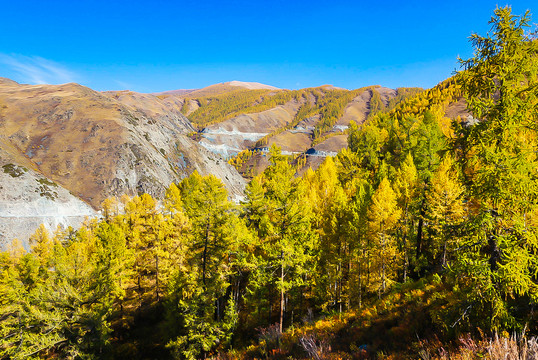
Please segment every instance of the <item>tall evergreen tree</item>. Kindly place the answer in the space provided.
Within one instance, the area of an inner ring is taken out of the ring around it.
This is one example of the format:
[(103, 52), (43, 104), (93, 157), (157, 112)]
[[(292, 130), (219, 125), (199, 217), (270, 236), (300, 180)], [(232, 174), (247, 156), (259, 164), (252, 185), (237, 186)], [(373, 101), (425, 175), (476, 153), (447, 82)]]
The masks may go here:
[(538, 198), (537, 119), (538, 93), (536, 89), (538, 82), (538, 41), (524, 30), (529, 29), (530, 18), (528, 12), (521, 17), (513, 15), (510, 7), (496, 9), (491, 22), (493, 31), (485, 37), (474, 34), (471, 39), (475, 49), (474, 57), (462, 62), (464, 69), (458, 76), (470, 110), (478, 122), (460, 131), (470, 155), (467, 168), (472, 169), (470, 178), (472, 195), (478, 207), (469, 224), (466, 251), (459, 252), (459, 261), (453, 268), (459, 282), (463, 283), (461, 307), (473, 310), (462, 313), (473, 316), (472, 320), (486, 328), (495, 329), (519, 326), (516, 317), (522, 316), (521, 309), (534, 305), (538, 299), (538, 286), (535, 275), (538, 270), (536, 228), (527, 222), (527, 214), (536, 210)]
[(451, 157), (447, 156), (433, 175), (428, 193), (427, 192), (428, 210), (427, 218), (433, 223), (432, 228), (437, 232), (436, 237), (437, 243), (434, 251), (439, 259), (442, 266), (446, 266), (449, 255), (453, 253), (455, 247), (454, 240), (456, 236), (455, 231), (457, 227), (464, 219), (465, 208), (463, 200), (464, 190), (464, 186), (460, 183), (457, 172), (453, 169), (454, 164)]
[[(308, 276), (308, 266), (312, 264), (313, 256), (313, 250), (316, 236), (312, 227), (312, 210), (307, 201), (307, 189), (304, 183), (294, 179), (295, 171), (288, 162), (286, 157), (281, 154), (280, 149), (273, 146), (271, 150), (271, 164), (251, 187), (249, 195), (263, 194), (264, 207), (257, 207), (264, 210), (263, 214), (254, 215), (254, 209), (247, 210), (256, 221), (250, 225), (258, 230), (258, 235), (261, 240), (259, 252), (260, 265), (255, 275), (261, 279), (258, 283), (275, 287), (279, 294), (279, 313), (278, 322), (280, 331), (283, 331), (286, 303), (286, 298), (291, 290), (303, 287)], [(251, 199), (248, 203), (253, 204), (257, 203)]]
[(389, 271), (394, 269), (394, 259), (396, 255), (395, 241), (392, 232), (401, 214), (401, 210), (397, 207), (397, 198), (388, 180), (385, 177), (381, 182), (378, 188), (373, 195), (371, 204), (368, 213), (370, 233), (375, 242), (378, 253), (377, 258), (380, 278), (379, 293), (385, 293), (389, 280), (386, 275)]
[[(232, 203), (227, 199), (228, 195), (221, 181), (214, 176), (202, 176), (195, 172), (179, 184), (180, 195), (183, 208), (190, 220), (191, 230), (185, 249), (184, 260), (178, 267), (169, 287), (168, 314), (169, 322), (178, 330), (176, 336), (168, 345), (176, 358), (194, 359), (207, 354), (216, 347), (227, 343), (230, 339), (237, 322), (237, 309), (240, 293), (234, 281), (248, 265), (243, 254), (248, 253), (242, 249), (251, 246), (252, 238), (244, 223), (239, 217)], [(169, 207), (174, 208), (179, 196), (172, 186), (168, 194)]]

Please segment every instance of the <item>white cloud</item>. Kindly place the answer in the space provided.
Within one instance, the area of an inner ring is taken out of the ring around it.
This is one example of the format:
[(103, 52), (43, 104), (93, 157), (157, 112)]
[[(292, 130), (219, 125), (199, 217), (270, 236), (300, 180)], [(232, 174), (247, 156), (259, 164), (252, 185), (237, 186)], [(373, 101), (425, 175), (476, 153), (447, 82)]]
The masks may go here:
[(4, 54), (0, 53), (0, 64), (7, 66), (12, 73), (17, 77), (15, 80), (22, 82), (33, 84), (59, 84), (63, 83), (74, 82), (77, 77), (75, 73), (69, 70), (63, 66), (53, 61), (36, 56), (27, 56), (15, 54)]

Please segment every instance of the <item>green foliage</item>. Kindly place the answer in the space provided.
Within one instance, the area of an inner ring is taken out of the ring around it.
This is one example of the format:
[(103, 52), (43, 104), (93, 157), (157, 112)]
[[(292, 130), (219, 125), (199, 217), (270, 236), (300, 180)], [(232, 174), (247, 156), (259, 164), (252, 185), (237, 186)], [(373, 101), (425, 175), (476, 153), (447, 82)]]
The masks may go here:
[(333, 90), (326, 92), (322, 98), (318, 100), (315, 111), (320, 114), (320, 121), (316, 124), (313, 135), (314, 139), (322, 136), (326, 132), (330, 131), (336, 123), (342, 116), (346, 105), (354, 98), (367, 89), (363, 88), (350, 91), (340, 90)]
[[(0, 350), (2, 355), (14, 358), (24, 358), (38, 355), (55, 354), (59, 357), (72, 358), (85, 357), (98, 352), (108, 343), (110, 327), (106, 317), (110, 314), (112, 302), (118, 294), (115, 281), (122, 268), (110, 265), (115, 259), (110, 250), (126, 241), (121, 232), (104, 224), (97, 230), (95, 235), (77, 237), (64, 244), (52, 243), (42, 228), (35, 236), (34, 252), (10, 259), (12, 264), (3, 268), (2, 281), (0, 288), (2, 302), (0, 310), (2, 320)], [(95, 243), (105, 239), (112, 241), (103, 247)]]
[(371, 91), (371, 97), (369, 103), (369, 108), (368, 119), (372, 118), (374, 116), (385, 109), (385, 105), (382, 100), (381, 97), (378, 92), (374, 89), (372, 90)]
[(452, 158), (447, 156), (434, 174), (430, 184), (430, 190), (427, 194), (428, 212), (427, 217), (432, 223), (432, 234), (435, 240), (434, 249), (434, 257), (439, 258), (442, 266), (446, 265), (449, 258), (453, 258), (454, 250), (459, 245), (456, 238), (455, 229), (462, 223), (465, 213), (465, 209), (463, 201), (463, 197), (465, 189), (459, 180), (458, 174), (453, 170), (454, 166)]
[(222, 183), (214, 176), (201, 176), (195, 172), (188, 178), (182, 181), (179, 185), (183, 207), (192, 225), (186, 246), (183, 264), (177, 268), (175, 276), (169, 286), (168, 306), (168, 322), (182, 325), (176, 337), (168, 345), (176, 358), (194, 359), (212, 350), (218, 345), (223, 346), (229, 341), (237, 322), (237, 300), (239, 288), (233, 286), (236, 279), (242, 277), (242, 273), (251, 267), (246, 250), (252, 241), (251, 235), (227, 198), (227, 193)]
[(400, 217), (401, 211), (397, 206), (397, 198), (388, 180), (384, 178), (375, 192), (372, 197), (371, 204), (368, 210), (369, 229), (375, 248), (378, 252), (379, 263), (378, 265), (380, 276), (380, 281), (379, 292), (385, 293), (387, 286), (387, 268), (393, 269), (397, 266), (386, 266), (387, 259), (391, 259), (395, 257), (396, 253), (395, 241), (391, 233)]
[(235, 167), (240, 172), (242, 168), (245, 163), (254, 156), (255, 152), (251, 150), (247, 149), (240, 152), (234, 157), (229, 160), (228, 163)]
[[(42, 225), (30, 239), (28, 253), (17, 240), (0, 254), (0, 356), (4, 358), (67, 358), (154, 357), (189, 359), (219, 357), (228, 350), (248, 347), (245, 357), (323, 357), (344, 358), (369, 356), (368, 351), (399, 351), (428, 354), (421, 338), (452, 340), (463, 332), (475, 333), (525, 329), (532, 334), (538, 333), (535, 309), (538, 299), (538, 208), (537, 107), (538, 42), (524, 31), (530, 19), (513, 16), (509, 8), (496, 9), (491, 36), (472, 36), (476, 52), (458, 75), (429, 90), (398, 89), (399, 103), (384, 104), (376, 88), (349, 91), (321, 88), (292, 91), (243, 91), (197, 99), (200, 109), (193, 113), (201, 125), (254, 109), (258, 111), (294, 100), (301, 104), (291, 127), (312, 116), (321, 116), (315, 135), (323, 139), (351, 100), (363, 91), (371, 91), (371, 116), (361, 127), (351, 122), (348, 133), (349, 149), (342, 150), (335, 158), (327, 158), (315, 172), (310, 169), (297, 178), (295, 165), (304, 165), (303, 158), (291, 159), (274, 146), (269, 151), (270, 166), (248, 184), (244, 203), (232, 204), (222, 183), (215, 177), (194, 173), (179, 184), (171, 184), (161, 202), (146, 194), (132, 198), (108, 199), (103, 203), (103, 218), (89, 220), (77, 231), (60, 229), (52, 235)], [(464, 97), (476, 121), (464, 123), (445, 117), (448, 105)], [(246, 151), (230, 162), (239, 167), (253, 154)], [(328, 316), (314, 324), (311, 318)]]
[(282, 156), (279, 148), (271, 147), (271, 165), (259, 177), (252, 181), (247, 192), (249, 196), (246, 208), (246, 212), (251, 220), (251, 227), (261, 240), (256, 250), (258, 256), (256, 260), (258, 265), (253, 274), (255, 287), (251, 291), (259, 295), (265, 286), (274, 289), (280, 294), (279, 315), (278, 319), (280, 331), (283, 329), (285, 297), (290, 293), (305, 287), (312, 280), (307, 271), (313, 260), (313, 249), (316, 239), (311, 220), (312, 212), (310, 205), (306, 200), (307, 190), (302, 182), (298, 181), (293, 177), (295, 170), (288, 162), (286, 157)]
[[(460, 135), (472, 155), (462, 160), (474, 170), (470, 175), (470, 194), (476, 202), (477, 208), (470, 219), (465, 238), (466, 250), (459, 253), (458, 262), (454, 265), (453, 273), (457, 276), (461, 303), (469, 306), (466, 316), (481, 322), (486, 329), (520, 328), (523, 324), (518, 321), (519, 313), (516, 308), (538, 301), (536, 250), (536, 228), (529, 222), (527, 214), (533, 213), (537, 210), (538, 188), (536, 184), (538, 164), (535, 150), (537, 145), (536, 118), (535, 106), (538, 100), (536, 89), (538, 66), (536, 59), (538, 43), (524, 32), (530, 23), (529, 12), (520, 17), (512, 15), (510, 7), (496, 9), (492, 22), (492, 33), (484, 37), (475, 34), (471, 38), (475, 51), (475, 57), (462, 62), (465, 69), (460, 75), (459, 80), (473, 115), (481, 120), (477, 124), (461, 130)], [(485, 315), (489, 321), (482, 321)]]
[(420, 88), (413, 87), (411, 88), (397, 88), (396, 91), (397, 92), (396, 97), (390, 99), (388, 104), (386, 108), (390, 111), (391, 110), (395, 108), (399, 103), (409, 98), (411, 98), (420, 93), (424, 91), (424, 89)]
[(17, 166), (17, 165), (9, 163), (2, 166), (4, 173), (6, 173), (15, 178), (18, 177), (22, 176), (27, 170), (26, 168)]

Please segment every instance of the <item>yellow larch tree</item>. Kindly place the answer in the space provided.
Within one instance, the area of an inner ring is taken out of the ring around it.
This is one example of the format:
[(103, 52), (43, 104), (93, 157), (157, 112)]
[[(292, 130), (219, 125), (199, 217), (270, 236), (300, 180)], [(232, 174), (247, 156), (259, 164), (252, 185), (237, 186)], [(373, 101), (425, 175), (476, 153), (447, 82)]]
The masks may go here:
[(436, 238), (437, 242), (434, 246), (439, 253), (442, 266), (447, 265), (447, 260), (448, 252), (452, 250), (453, 236), (451, 229), (463, 220), (465, 209), (462, 197), (465, 189), (459, 180), (457, 172), (453, 169), (454, 163), (451, 157), (447, 155), (434, 174), (431, 181), (429, 190), (427, 194), (427, 202), (429, 205), (428, 217), (432, 220), (432, 226), (437, 234)]
[(394, 266), (387, 267), (388, 263), (396, 257), (396, 251), (395, 240), (392, 233), (401, 215), (401, 211), (398, 207), (396, 194), (393, 190), (388, 180), (384, 178), (372, 197), (371, 204), (368, 211), (369, 227), (370, 233), (378, 250), (379, 256), (378, 263), (380, 278), (380, 285), (378, 289), (379, 293), (385, 293), (387, 285), (387, 268), (394, 271)]

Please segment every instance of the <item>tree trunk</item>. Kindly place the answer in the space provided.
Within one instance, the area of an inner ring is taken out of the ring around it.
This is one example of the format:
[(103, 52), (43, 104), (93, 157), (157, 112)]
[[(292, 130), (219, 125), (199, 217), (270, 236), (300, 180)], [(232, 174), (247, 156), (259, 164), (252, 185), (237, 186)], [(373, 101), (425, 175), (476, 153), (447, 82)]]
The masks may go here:
[(420, 213), (419, 218), (417, 233), (416, 255), (417, 261), (422, 253), (423, 228), (424, 224), (425, 208), (425, 198), (423, 198), (420, 209)]
[(160, 300), (159, 291), (159, 258), (157, 254), (155, 258), (156, 266), (156, 273), (155, 277), (156, 285), (155, 284), (156, 296), (158, 302)]
[(337, 295), (339, 308), (339, 313), (343, 312), (342, 311), (342, 271), (341, 262), (340, 260), (338, 267), (338, 272), (339, 276), (338, 281)]
[(350, 283), (351, 274), (352, 264), (351, 255), (351, 251), (350, 249), (348, 256), (347, 272), (346, 277), (346, 281), (348, 285), (347, 291), (346, 306), (346, 310), (350, 311), (350, 305), (351, 307), (350, 300), (351, 299), (350, 292), (351, 288)]
[(342, 279), (343, 275), (342, 262), (342, 242), (340, 239), (338, 247), (338, 254), (339, 260), (337, 268), (337, 282), (338, 280), (337, 296), (339, 309), (339, 313), (342, 313)]
[(384, 295), (386, 287), (385, 274), (385, 231), (382, 232), (381, 249), (381, 289)]
[(403, 278), (403, 282), (405, 283), (407, 279), (407, 273), (409, 265), (409, 257), (407, 244), (406, 237), (407, 239), (408, 225), (408, 205), (406, 205), (404, 219), (405, 219), (404, 224), (404, 230), (402, 236), (402, 242), (404, 253), (404, 259)]
[(370, 241), (368, 236), (367, 245), (366, 253), (367, 267), (367, 282), (366, 284), (367, 290), (370, 286), (370, 264)]
[(444, 240), (443, 244), (443, 248), (442, 263), (443, 269), (446, 265), (447, 261), (446, 262), (447, 250), (447, 243), (446, 234)]
[(142, 301), (142, 291), (141, 280), (141, 276), (142, 275), (138, 274), (138, 292), (139, 302), (138, 313), (139, 317), (141, 313)]
[[(119, 299), (120, 313), (120, 314), (123, 318), (124, 313), (123, 302), (124, 301), (123, 298), (121, 299)], [(119, 286), (121, 290), (122, 288), (122, 280), (120, 277), (119, 282)]]
[(204, 241), (204, 247), (202, 261), (202, 277), (204, 288), (205, 290), (206, 280), (206, 272), (207, 252), (208, 248), (209, 236), (210, 222), (208, 221), (207, 223), (205, 240)]
[[(447, 215), (445, 210), (444, 217), (444, 223), (442, 227), (443, 245), (442, 265), (443, 269), (446, 265), (447, 249), (447, 229), (448, 220)], [(448, 204), (446, 200), (446, 196), (445, 195), (445, 199), (444, 208), (446, 209), (448, 208)]]
[(358, 276), (359, 290), (359, 294), (358, 298), (359, 302), (359, 308), (362, 308), (362, 269), (361, 262), (359, 259), (358, 266)]
[(280, 309), (279, 328), (281, 334), (283, 330), (284, 309), (285, 304), (284, 301), (284, 272), (283, 255), (283, 251), (281, 251), (281, 272), (280, 276), (281, 284), (281, 290)]

